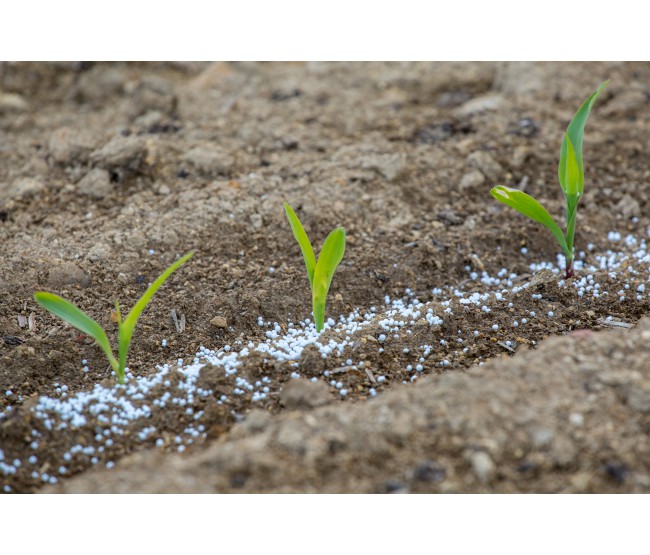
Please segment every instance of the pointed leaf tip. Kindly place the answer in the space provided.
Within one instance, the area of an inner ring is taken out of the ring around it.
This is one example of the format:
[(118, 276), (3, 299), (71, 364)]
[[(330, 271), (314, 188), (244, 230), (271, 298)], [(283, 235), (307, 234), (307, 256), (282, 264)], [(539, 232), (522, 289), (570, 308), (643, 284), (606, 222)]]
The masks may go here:
[(158, 290), (167, 280), (170, 276), (194, 255), (196, 251), (191, 251), (170, 265), (147, 289), (121, 323), (119, 327), (118, 336), (118, 357), (121, 370), (125, 369), (127, 356), (132, 336), (138, 320), (140, 316), (150, 301)]
[(313, 288), (313, 282), (316, 265), (316, 258), (310, 241), (299, 219), (291, 207), (287, 202), (283, 202), (287, 217), (294, 236), (299, 245), (305, 264), (306, 269), (308, 276), (310, 287)]
[(346, 239), (346, 233), (344, 227), (338, 227), (329, 233), (320, 252), (315, 271), (312, 292), (313, 309), (315, 322), (318, 333), (323, 329), (325, 312), (326, 300), (332, 280), (333, 276), (345, 253)]
[(496, 187), (491, 190), (491, 192), (495, 198), (498, 198), (497, 195), (504, 197), (505, 199), (509, 199), (510, 197), (506, 187), (504, 186), (500, 186), (502, 187)]
[(575, 114), (568, 126), (562, 141), (559, 164), (558, 165), (558, 180), (563, 191), (567, 195), (567, 185), (566, 181), (567, 167), (567, 137), (569, 137), (573, 146), (582, 183), (584, 183), (584, 167), (582, 153), (584, 131), (589, 114), (596, 100), (609, 81), (606, 81), (598, 87), (598, 89), (587, 98)]

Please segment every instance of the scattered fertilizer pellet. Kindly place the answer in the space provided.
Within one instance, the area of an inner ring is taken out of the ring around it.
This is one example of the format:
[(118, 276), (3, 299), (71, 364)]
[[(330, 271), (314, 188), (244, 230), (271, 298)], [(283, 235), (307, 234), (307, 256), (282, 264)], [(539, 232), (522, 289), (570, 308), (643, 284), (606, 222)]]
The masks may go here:
[[(82, 468), (98, 463), (110, 469), (114, 465), (115, 451), (126, 435), (146, 447), (170, 448), (180, 452), (207, 438), (204, 403), (209, 400), (229, 411), (237, 410), (242, 402), (258, 403), (275, 397), (288, 377), (316, 382), (325, 379), (339, 394), (340, 402), (345, 402), (359, 391), (373, 397), (377, 395), (377, 384), (385, 384), (395, 376), (376, 375), (374, 359), (361, 360), (369, 354), (374, 358), (389, 350), (389, 338), (408, 339), (408, 347), (401, 346), (390, 354), (398, 358), (399, 368), (406, 368), (410, 376), (400, 376), (399, 381), (412, 383), (428, 367), (463, 367), (475, 344), (483, 345), (497, 342), (492, 334), (457, 329), (455, 312), (474, 311), (474, 315), (501, 314), (505, 310), (513, 315), (502, 326), (526, 330), (534, 326), (522, 327), (538, 312), (552, 318), (561, 314), (556, 304), (550, 305), (548, 296), (530, 290), (528, 284), (514, 286), (518, 277), (504, 267), (494, 276), (483, 270), (470, 281), (471, 287), (481, 289), (469, 292), (454, 288), (433, 288), (432, 294), (436, 300), (430, 305), (415, 298), (414, 291), (405, 291), (403, 298), (385, 297), (383, 306), (375, 306), (365, 311), (360, 309), (326, 320), (326, 333), (318, 334), (311, 319), (283, 324), (256, 318), (262, 340), (232, 340), (230, 345), (201, 346), (195, 354), (170, 364), (159, 365), (150, 373), (136, 376), (128, 370), (125, 385), (98, 383), (84, 391), (70, 392), (68, 385), (56, 383), (52, 397), (40, 396), (30, 408), (36, 427), (28, 432), (30, 453), (22, 459), (0, 450), (0, 474), (46, 484), (60, 476), (68, 476)], [(559, 274), (564, 260), (529, 264), (532, 273), (546, 268), (557, 275), (553, 284), (574, 289), (587, 307), (595, 299), (609, 294), (627, 298), (629, 303), (644, 296), (649, 278), (650, 254), (644, 241), (628, 236), (617, 239), (617, 246), (628, 251), (598, 253), (588, 247), (576, 279), (563, 281)], [(61, 430), (90, 430), (84, 443), (74, 434), (64, 435), (62, 441), (68, 442), (58, 460), (49, 460), (47, 453), (49, 438)], [(269, 369), (268, 375), (249, 378), (239, 369), (250, 355), (258, 356)], [(183, 419), (184, 425), (168, 437), (169, 430), (152, 426), (162, 411), (172, 411), (175, 419)], [(315, 350), (323, 368), (317, 376), (302, 368), (302, 353), (308, 347)], [(227, 395), (201, 382), (202, 369), (208, 366), (218, 374), (218, 384), (229, 387)], [(537, 310), (518, 309), (517, 294), (531, 298)], [(0, 413), (0, 420), (11, 414), (12, 407), (7, 404)], [(501, 343), (508, 347), (516, 346), (521, 340), (512, 338)], [(4, 401), (18, 397), (10, 390), (5, 390)], [(484, 365), (483, 356), (473, 355), (478, 365)], [(82, 361), (84, 373), (89, 373), (88, 360)], [(487, 325), (495, 332), (500, 330), (499, 324)], [(578, 418), (572, 415), (568, 419), (576, 427)], [(366, 350), (356, 350), (365, 342)]]

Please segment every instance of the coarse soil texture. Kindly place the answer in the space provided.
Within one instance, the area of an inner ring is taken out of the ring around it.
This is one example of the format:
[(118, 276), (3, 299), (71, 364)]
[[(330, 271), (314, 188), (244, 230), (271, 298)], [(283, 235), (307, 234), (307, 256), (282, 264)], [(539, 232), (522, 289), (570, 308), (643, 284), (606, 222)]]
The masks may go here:
[[(0, 68), (0, 492), (650, 492), (650, 333), (649, 228), (650, 63), (1, 63)], [(498, 183), (526, 190), (563, 224), (564, 199), (557, 181), (557, 163), (563, 131), (582, 101), (607, 79), (611, 81), (595, 105), (585, 131), (586, 190), (578, 211), (576, 277), (563, 280), (559, 247), (547, 230), (492, 199), (488, 190)], [(140, 318), (129, 354), (127, 384), (119, 387), (100, 348), (88, 337), (37, 306), (33, 292), (45, 289), (71, 300), (100, 323), (116, 345), (115, 300), (126, 313), (161, 272), (181, 255), (194, 249), (197, 254), (165, 283)], [(309, 285), (302, 258), (283, 211), (284, 199), (294, 207), (317, 250), (334, 226), (346, 227), (347, 249), (328, 296), (325, 331), (313, 330)]]

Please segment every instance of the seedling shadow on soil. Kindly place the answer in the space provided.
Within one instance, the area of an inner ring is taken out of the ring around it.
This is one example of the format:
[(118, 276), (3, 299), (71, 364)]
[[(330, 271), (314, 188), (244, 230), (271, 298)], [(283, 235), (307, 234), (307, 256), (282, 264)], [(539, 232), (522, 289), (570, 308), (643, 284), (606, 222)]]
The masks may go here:
[[(416, 391), (424, 375), (463, 373), (496, 358), (515, 359), (550, 336), (632, 325), (648, 311), (647, 221), (638, 204), (646, 193), (641, 166), (614, 167), (604, 137), (615, 137), (630, 108), (622, 88), (603, 98), (598, 128), (589, 137), (594, 181), (576, 241), (576, 278), (563, 281), (555, 248), (540, 229), (501, 207), (486, 207), (485, 196), (493, 184), (529, 184), (554, 214), (562, 209), (558, 195), (546, 191), (557, 163), (550, 148), (582, 94), (556, 66), (539, 66), (535, 71), (557, 71), (563, 112), (558, 116), (548, 91), (539, 91), (534, 102), (519, 93), (490, 91), (499, 67), (479, 64), (437, 66), (436, 85), (426, 79), (427, 66), (330, 66), (323, 81), (303, 67), (215, 65), (166, 70), (117, 64), (112, 76), (137, 80), (140, 92), (131, 96), (97, 90), (85, 75), (74, 81), (84, 94), (72, 95), (56, 89), (30, 92), (49, 143), (33, 151), (30, 110), (18, 117), (0, 112), (0, 125), (16, 138), (0, 171), (0, 184), (9, 183), (0, 229), (7, 253), (0, 274), (2, 353), (0, 409), (0, 480), (6, 492), (36, 491), (45, 486), (63, 486), (92, 469), (111, 469), (131, 452), (194, 453), (240, 423), (265, 430), (268, 414), (370, 403), (391, 391)], [(130, 354), (130, 372), (123, 386), (116, 384), (96, 345), (37, 308), (30, 300), (34, 291), (46, 287), (69, 299), (111, 331), (107, 302), (119, 296), (123, 305), (134, 304), (152, 280), (181, 253), (198, 247), (191, 274), (171, 276), (164, 298), (154, 298), (142, 317)], [(329, 294), (324, 332), (316, 335), (302, 266), (281, 209), (286, 197), (315, 236), (323, 237), (338, 224), (345, 224), (348, 245)], [(620, 84), (633, 83), (639, 68), (594, 65), (582, 75), (596, 71)], [(444, 137), (422, 140), (421, 126), (452, 118), (457, 122)], [(213, 97), (217, 90), (224, 99), (238, 96), (212, 114), (199, 111), (195, 103)], [(520, 133), (512, 113), (546, 122), (536, 134)], [(508, 109), (476, 110), (477, 102), (495, 94)], [(274, 94), (296, 79), (304, 92), (296, 97)], [(621, 185), (620, 170), (639, 183), (639, 191)], [(71, 130), (61, 114), (77, 114), (79, 130)], [(394, 84), (385, 91), (375, 89), (379, 74)], [(489, 466), (480, 456), (469, 457), (471, 469)], [(451, 414), (464, 408), (441, 405), (436, 410)], [(502, 232), (509, 219), (519, 218), (506, 237)], [(637, 148), (622, 141), (617, 156)], [(411, 70), (421, 76), (415, 81), (404, 80)], [(516, 165), (513, 151), (528, 164)], [(8, 167), (26, 169), (20, 174), (9, 173)]]

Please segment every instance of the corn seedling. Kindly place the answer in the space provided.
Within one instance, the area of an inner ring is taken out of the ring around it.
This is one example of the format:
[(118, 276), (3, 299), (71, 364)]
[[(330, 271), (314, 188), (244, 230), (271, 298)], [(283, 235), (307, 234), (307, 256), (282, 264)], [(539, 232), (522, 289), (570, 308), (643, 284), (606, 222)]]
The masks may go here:
[(574, 238), (576, 226), (577, 208), (584, 189), (584, 167), (582, 155), (583, 138), (585, 125), (593, 104), (608, 82), (605, 82), (584, 102), (571, 121), (566, 131), (562, 142), (558, 170), (558, 179), (566, 200), (566, 233), (564, 233), (547, 211), (539, 202), (529, 195), (521, 191), (503, 186), (494, 187), (491, 191), (493, 197), (532, 219), (542, 224), (549, 229), (559, 243), (564, 253), (566, 261), (566, 279), (573, 277), (574, 246)]
[(126, 317), (122, 320), (119, 303), (115, 302), (118, 327), (118, 356), (116, 360), (105, 331), (99, 324), (76, 306), (57, 295), (47, 292), (36, 292), (34, 296), (36, 302), (53, 314), (61, 318), (84, 333), (93, 338), (103, 350), (120, 384), (124, 383), (127, 356), (133, 333), (139, 317), (156, 292), (172, 274), (176, 270), (194, 255), (194, 251), (187, 254), (166, 269), (155, 282), (151, 284)]
[(330, 232), (325, 240), (317, 261), (308, 237), (300, 221), (288, 203), (284, 202), (285, 211), (294, 235), (302, 251), (312, 293), (313, 313), (317, 332), (323, 329), (324, 323), (326, 299), (335, 270), (344, 256), (346, 240), (346, 236), (344, 227), (339, 227)]

